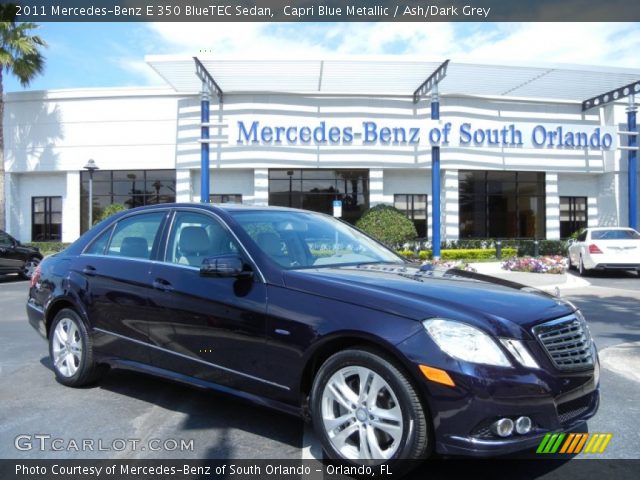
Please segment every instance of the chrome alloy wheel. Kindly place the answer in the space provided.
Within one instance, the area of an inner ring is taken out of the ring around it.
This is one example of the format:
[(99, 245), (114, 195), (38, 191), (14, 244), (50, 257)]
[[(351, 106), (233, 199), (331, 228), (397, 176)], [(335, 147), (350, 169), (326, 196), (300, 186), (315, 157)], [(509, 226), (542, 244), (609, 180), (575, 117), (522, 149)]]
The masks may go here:
[(396, 395), (388, 383), (378, 374), (372, 370), (361, 366), (349, 366), (336, 371), (326, 384), (322, 394), (321, 413), (325, 431), (332, 445), (344, 458), (352, 460), (385, 460), (391, 458), (398, 450), (403, 434), (403, 415)]
[(81, 364), (83, 347), (81, 334), (77, 326), (74, 321), (68, 318), (62, 318), (57, 324), (53, 336), (53, 346), (52, 344), (53, 359), (56, 370), (64, 377), (72, 377), (78, 370)]
[(37, 268), (40, 262), (41, 261), (35, 258), (33, 258), (24, 263), (22, 274), (26, 279), (31, 279)]

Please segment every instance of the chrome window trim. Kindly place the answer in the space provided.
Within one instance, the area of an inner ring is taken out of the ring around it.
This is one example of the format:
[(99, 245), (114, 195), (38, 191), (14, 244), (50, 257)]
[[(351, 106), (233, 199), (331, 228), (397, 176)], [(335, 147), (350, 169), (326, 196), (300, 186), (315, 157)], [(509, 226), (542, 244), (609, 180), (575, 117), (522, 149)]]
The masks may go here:
[(94, 327), (93, 330), (102, 333), (113, 336), (155, 349), (164, 352), (171, 354), (209, 366), (237, 375), (267, 384), (289, 391), (289, 387), (258, 377), (232, 369), (225, 367), (177, 352), (129, 337), (109, 331), (100, 328)]
[[(134, 216), (152, 213), (161, 212), (171, 213), (172, 208), (165, 207), (163, 208), (155, 208), (147, 210), (128, 213), (125, 214), (116, 221), (111, 223), (97, 234), (83, 249), (80, 255), (84, 255), (102, 257), (107, 257), (114, 258), (115, 256), (104, 253), (102, 255), (96, 254), (88, 254), (84, 252), (106, 231), (111, 228), (112, 231), (105, 247), (105, 252), (108, 251), (108, 247), (110, 246), (117, 224), (124, 220)], [(133, 259), (135, 257), (118, 257), (121, 258), (129, 258)], [(143, 259), (147, 261), (154, 261), (151, 259)]]
[(167, 230), (166, 240), (164, 243), (164, 250), (158, 262), (168, 265), (172, 265), (199, 271), (199, 268), (195, 267), (177, 264), (166, 260), (169, 240), (175, 222), (176, 214), (183, 211), (208, 215), (213, 218), (227, 231), (232, 235), (238, 245), (250, 261), (252, 266), (259, 275), (261, 282), (267, 284), (266, 279), (254, 259), (232, 229), (227, 224), (218, 214), (207, 209), (196, 208), (192, 207), (175, 207), (172, 212), (173, 214)]

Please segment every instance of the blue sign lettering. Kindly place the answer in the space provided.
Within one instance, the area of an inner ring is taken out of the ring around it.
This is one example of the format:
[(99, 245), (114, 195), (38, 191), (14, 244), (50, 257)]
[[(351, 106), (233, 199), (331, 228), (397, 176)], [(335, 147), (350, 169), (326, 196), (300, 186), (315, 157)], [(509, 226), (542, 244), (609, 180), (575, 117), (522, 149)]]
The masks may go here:
[(552, 126), (541, 124), (524, 124), (520, 130), (514, 123), (495, 127), (485, 127), (475, 128), (471, 122), (465, 122), (457, 125), (457, 136), (451, 122), (447, 122), (441, 125), (425, 127), (423, 136), (419, 127), (410, 128), (388, 125), (380, 125), (374, 121), (362, 121), (361, 129), (354, 131), (353, 126), (338, 126), (329, 124), (323, 119), (314, 125), (293, 126), (273, 125), (261, 125), (259, 121), (252, 121), (248, 126), (242, 121), (238, 121), (237, 144), (254, 144), (259, 143), (265, 145), (286, 143), (290, 145), (325, 145), (352, 144), (355, 138), (361, 140), (361, 145), (389, 145), (404, 146), (419, 145), (422, 140), (432, 145), (451, 145), (482, 147), (525, 147), (523, 130), (529, 138), (526, 148), (550, 148), (608, 150), (614, 146), (614, 137), (606, 127), (595, 126), (565, 125)]

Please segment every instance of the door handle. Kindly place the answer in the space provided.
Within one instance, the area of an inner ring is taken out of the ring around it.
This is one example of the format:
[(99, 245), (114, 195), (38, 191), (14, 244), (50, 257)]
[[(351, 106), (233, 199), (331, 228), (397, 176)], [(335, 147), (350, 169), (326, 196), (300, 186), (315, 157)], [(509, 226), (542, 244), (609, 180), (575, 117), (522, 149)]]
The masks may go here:
[(166, 292), (175, 290), (174, 289), (174, 288), (171, 284), (171, 283), (164, 279), (160, 278), (156, 278), (152, 283), (153, 288), (157, 289), (161, 291), (166, 291)]
[(96, 274), (96, 268), (90, 265), (88, 265), (83, 268), (82, 272), (87, 275), (92, 276)]

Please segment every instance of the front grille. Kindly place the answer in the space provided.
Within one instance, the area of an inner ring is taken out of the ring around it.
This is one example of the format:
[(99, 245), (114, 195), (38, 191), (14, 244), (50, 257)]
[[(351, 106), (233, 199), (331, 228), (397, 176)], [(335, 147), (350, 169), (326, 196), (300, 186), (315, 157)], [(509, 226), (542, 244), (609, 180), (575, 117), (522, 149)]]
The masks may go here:
[(557, 405), (557, 409), (558, 419), (560, 423), (566, 423), (583, 414), (591, 405), (593, 394), (590, 394), (574, 400)]
[(577, 313), (539, 325), (533, 328), (534, 334), (540, 342), (557, 368), (564, 371), (582, 370), (594, 367), (591, 350), (592, 340), (587, 326), (581, 314)]

